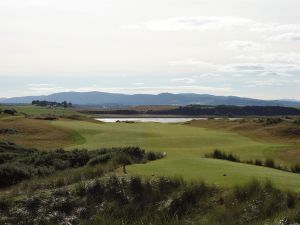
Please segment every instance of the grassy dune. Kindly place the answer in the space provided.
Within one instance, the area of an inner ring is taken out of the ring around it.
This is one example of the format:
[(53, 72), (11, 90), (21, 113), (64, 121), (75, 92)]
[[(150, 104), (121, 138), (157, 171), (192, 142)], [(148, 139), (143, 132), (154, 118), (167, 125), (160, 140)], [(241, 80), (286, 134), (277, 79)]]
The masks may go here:
[(236, 133), (189, 126), (180, 124), (138, 123), (129, 124), (125, 123), (95, 123), (80, 121), (64, 121), (63, 120), (50, 122), (54, 126), (75, 131), (85, 140), (80, 144), (71, 145), (70, 148), (78, 147), (91, 149), (101, 147), (139, 146), (148, 150), (163, 151), (167, 153), (167, 158), (142, 165), (136, 165), (128, 167), (129, 174), (153, 175), (180, 176), (187, 180), (195, 180), (204, 179), (208, 182), (223, 186), (230, 186), (236, 184), (244, 183), (255, 177), (258, 179), (270, 179), (277, 185), (284, 188), (290, 188), (294, 190), (300, 191), (300, 175), (267, 168), (223, 161), (203, 158), (204, 154), (210, 152), (216, 148), (235, 153), (243, 159), (253, 159), (257, 158), (262, 159), (269, 158), (280, 159), (288, 164), (290, 160), (281, 158), (282, 149), (292, 149), (296, 147), (291, 144), (282, 144), (253, 139)]
[(27, 147), (31, 147), (41, 149), (52, 149), (59, 148), (71, 145), (75, 143), (79, 144), (83, 143), (84, 139), (76, 131), (72, 130), (62, 127), (53, 126), (47, 121), (31, 119), (26, 119), (22, 117), (18, 117), (6, 116), (0, 120), (0, 129), (4, 129), (8, 128), (16, 130), (16, 133), (11, 135), (5, 134), (0, 134), (0, 140), (7, 140), (15, 143), (22, 146)]
[(286, 148), (281, 148), (279, 152), (274, 155), (272, 150), (267, 155), (273, 158), (282, 163), (300, 163), (300, 126), (293, 123), (293, 120), (288, 119), (284, 120), (279, 123), (272, 124), (258, 123), (256, 119), (245, 119), (240, 121), (218, 120), (212, 120), (202, 121), (204, 120), (193, 121), (189, 123), (189, 126), (198, 127), (237, 133), (250, 138), (254, 140), (271, 143), (275, 143), (289, 146)]

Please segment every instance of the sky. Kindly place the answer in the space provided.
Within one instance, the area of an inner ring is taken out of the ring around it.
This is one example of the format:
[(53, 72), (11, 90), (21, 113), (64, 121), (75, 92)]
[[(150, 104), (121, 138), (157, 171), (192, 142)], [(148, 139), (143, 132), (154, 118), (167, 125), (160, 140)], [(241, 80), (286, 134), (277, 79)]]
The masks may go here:
[(0, 2), (0, 98), (29, 95), (44, 95), (57, 92), (70, 91), (100, 91), (131, 94), (138, 93), (197, 93), (232, 96), (230, 95), (267, 99), (300, 99), (300, 0), (147, 0), (7, 0)]

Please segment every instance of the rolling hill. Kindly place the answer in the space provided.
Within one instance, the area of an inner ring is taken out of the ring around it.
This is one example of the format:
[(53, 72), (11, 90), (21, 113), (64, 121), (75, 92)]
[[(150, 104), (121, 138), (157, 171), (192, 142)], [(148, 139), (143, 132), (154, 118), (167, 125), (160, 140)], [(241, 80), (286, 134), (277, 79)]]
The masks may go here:
[(77, 105), (112, 106), (126, 106), (149, 105), (187, 105), (191, 104), (212, 105), (226, 105), (249, 106), (290, 106), (288, 107), (300, 106), (300, 101), (280, 100), (264, 100), (231, 96), (218, 96), (203, 94), (182, 93), (182, 94), (163, 93), (155, 95), (151, 94), (136, 94), (132, 95), (115, 93), (95, 92), (62, 92), (53, 94), (41, 96), (29, 96), (0, 99), (0, 103), (5, 104), (23, 104), (30, 103), (34, 100), (39, 100), (54, 101), (58, 102), (67, 101)]

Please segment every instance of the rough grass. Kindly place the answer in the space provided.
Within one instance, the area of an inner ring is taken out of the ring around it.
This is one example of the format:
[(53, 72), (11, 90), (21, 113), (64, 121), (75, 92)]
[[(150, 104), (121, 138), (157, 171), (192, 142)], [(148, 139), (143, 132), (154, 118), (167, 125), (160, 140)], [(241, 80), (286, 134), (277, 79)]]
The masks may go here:
[(102, 147), (139, 146), (143, 148), (167, 153), (167, 157), (161, 160), (142, 165), (135, 165), (128, 167), (129, 173), (134, 174), (161, 176), (181, 176), (187, 180), (194, 180), (203, 179), (208, 182), (223, 186), (231, 186), (237, 184), (244, 183), (255, 177), (260, 180), (265, 179), (270, 179), (278, 186), (284, 188), (290, 188), (294, 190), (300, 191), (300, 175), (257, 166), (221, 161), (223, 160), (208, 159), (202, 158), (206, 153), (216, 148), (239, 155), (241, 159), (245, 160), (250, 159), (262, 159), (271, 158), (281, 160), (288, 164), (290, 159), (282, 159), (280, 155), (281, 150), (295, 148), (292, 144), (282, 144), (250, 138), (236, 133), (208, 129), (178, 124), (140, 123), (127, 124), (125, 123), (94, 123), (79, 121), (54, 121), (50, 123), (57, 127), (66, 128), (78, 132), (85, 140), (84, 144), (75, 144), (70, 147), (82, 147), (90, 149)]
[(48, 115), (52, 115), (59, 116), (68, 115), (79, 114), (74, 108), (70, 108), (56, 107), (52, 108), (48, 107), (43, 107), (31, 105), (7, 105), (9, 106), (2, 105), (1, 108), (11, 108), (15, 109), (18, 113), (24, 114), (32, 116)]
[(243, 119), (235, 121), (223, 120), (192, 121), (188, 125), (190, 126), (204, 128), (214, 129), (226, 131), (233, 132), (249, 137), (254, 140), (273, 143), (282, 144), (286, 144), (294, 146), (294, 147), (289, 146), (281, 148), (276, 156), (271, 155), (281, 162), (300, 163), (300, 126), (298, 126), (293, 122), (297, 119), (289, 118), (281, 121), (282, 122), (271, 124), (267, 124), (266, 119), (261, 119), (262, 121), (258, 123), (259, 119)]
[(79, 144), (84, 142), (83, 138), (75, 131), (65, 128), (53, 126), (48, 122), (46, 121), (30, 119), (20, 118), (12, 118), (9, 120), (0, 120), (0, 129), (14, 129), (18, 131), (16, 134), (6, 135), (8, 134), (0, 134), (0, 139), (8, 140), (22, 146), (27, 147), (31, 147), (41, 149), (53, 149), (68, 146), (75, 143)]
[(134, 176), (120, 177), (112, 175), (86, 181), (82, 181), (74, 185), (39, 191), (22, 195), (13, 196), (10, 198), (0, 197), (0, 224), (20, 224), (20, 221), (27, 221), (21, 224), (59, 224), (112, 225), (116, 224), (133, 225), (238, 225), (278, 224), (283, 225), (299, 224), (300, 220), (299, 201), (299, 195), (291, 192), (284, 192), (276, 188), (269, 182), (260, 182), (254, 180), (242, 186), (236, 186), (231, 189), (220, 188), (200, 182), (187, 183), (180, 179), (170, 179), (163, 177), (148, 179), (143, 179)]
[(221, 130), (235, 132), (252, 138), (256, 140), (269, 141), (278, 143), (300, 144), (300, 134), (298, 130), (300, 131), (300, 127), (293, 122), (297, 119), (295, 118), (287, 119), (283, 119), (277, 123), (268, 123), (268, 119), (248, 118), (250, 119), (230, 120), (223, 119), (221, 120), (195, 120), (188, 123), (189, 126)]

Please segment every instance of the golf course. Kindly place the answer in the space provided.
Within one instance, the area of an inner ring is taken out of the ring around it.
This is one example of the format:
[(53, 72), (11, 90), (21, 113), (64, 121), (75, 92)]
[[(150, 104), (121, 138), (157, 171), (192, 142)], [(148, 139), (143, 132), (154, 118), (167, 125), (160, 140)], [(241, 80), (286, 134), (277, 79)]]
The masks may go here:
[(75, 133), (80, 137), (77, 142), (68, 146), (69, 149), (79, 148), (94, 149), (101, 147), (113, 147), (138, 146), (150, 151), (165, 152), (167, 156), (162, 159), (145, 164), (139, 164), (128, 166), (128, 170), (129, 174), (152, 176), (160, 176), (181, 177), (188, 181), (204, 180), (207, 182), (222, 186), (229, 186), (244, 183), (254, 178), (262, 180), (268, 179), (280, 187), (300, 191), (300, 175), (269, 168), (245, 164), (205, 158), (204, 155), (218, 149), (238, 155), (243, 160), (265, 159), (270, 158), (274, 159), (286, 165), (289, 165), (289, 159), (281, 158), (282, 152), (290, 150), (300, 146), (288, 144), (281, 144), (264, 141), (259, 141), (236, 133), (191, 126), (187, 124), (138, 123), (109, 123), (59, 120), (50, 123), (55, 127), (69, 130)]
[[(164, 117), (153, 117), (146, 115), (142, 118), (110, 115), (106, 121), (96, 115), (86, 114), (77, 108), (46, 107), (23, 105), (16, 106), (3, 106), (0, 117), (0, 223), (19, 224), (20, 218), (28, 224), (34, 224), (37, 218), (38, 224), (58, 225), (57, 221), (70, 221), (70, 224), (115, 225), (123, 224), (128, 225), (154, 224), (159, 225), (242, 225), (280, 224), (286, 217), (291, 221), (299, 221), (300, 165), (299, 118), (295, 116), (267, 117), (221, 118)], [(37, 209), (42, 213), (39, 218), (28, 216)]]

